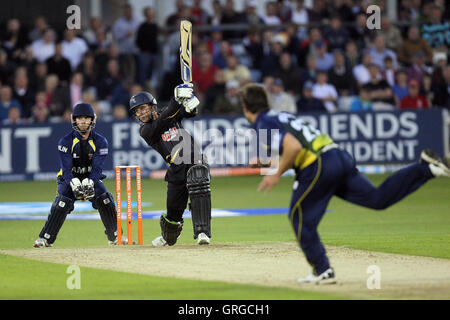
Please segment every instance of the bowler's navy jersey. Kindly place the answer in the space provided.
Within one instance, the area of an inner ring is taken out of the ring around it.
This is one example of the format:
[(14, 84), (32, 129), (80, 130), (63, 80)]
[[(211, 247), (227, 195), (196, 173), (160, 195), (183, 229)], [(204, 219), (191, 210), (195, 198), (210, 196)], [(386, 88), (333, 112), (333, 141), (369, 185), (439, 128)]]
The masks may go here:
[[(263, 144), (270, 151), (277, 150), (280, 155), (283, 153), (282, 144), (284, 136), (288, 133), (292, 134), (300, 143), (302, 146), (302, 150), (297, 157), (293, 167), (301, 170), (316, 160), (318, 155), (323, 147), (333, 143), (333, 141), (327, 134), (323, 134), (317, 129), (310, 125), (293, 114), (285, 112), (280, 112), (272, 110), (259, 113), (253, 126), (257, 132), (257, 136), (260, 137), (259, 129), (263, 129), (267, 130), (267, 143), (259, 142), (259, 144)], [(278, 134), (273, 134), (272, 130), (278, 130)]]
[(62, 177), (66, 183), (70, 183), (71, 179), (75, 177), (81, 179), (88, 178), (92, 179), (95, 183), (104, 178), (102, 172), (105, 160), (108, 153), (108, 143), (105, 137), (92, 130), (87, 140), (83, 140), (82, 136), (76, 131), (74, 130), (59, 140), (58, 145), (58, 152), (60, 159), (61, 169), (57, 177)]

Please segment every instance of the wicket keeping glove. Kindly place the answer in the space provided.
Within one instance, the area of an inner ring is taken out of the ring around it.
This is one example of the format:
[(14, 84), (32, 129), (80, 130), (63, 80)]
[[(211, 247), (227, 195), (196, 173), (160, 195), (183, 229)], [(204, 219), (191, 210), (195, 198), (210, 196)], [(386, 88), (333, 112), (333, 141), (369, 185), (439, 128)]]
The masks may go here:
[(197, 97), (193, 95), (192, 97), (183, 101), (182, 104), (185, 108), (186, 112), (190, 113), (194, 112), (200, 103), (200, 102)]
[(85, 195), (83, 186), (81, 182), (78, 178), (74, 178), (70, 181), (70, 185), (72, 189), (74, 195), (77, 200), (84, 200)]
[(186, 84), (181, 84), (175, 87), (174, 92), (174, 97), (177, 103), (182, 104), (183, 102), (184, 101), (192, 97), (193, 95), (193, 85), (192, 83), (188, 83)]
[(95, 195), (94, 183), (92, 179), (86, 178), (82, 180), (82, 185), (84, 193), (84, 199), (87, 200), (91, 200)]

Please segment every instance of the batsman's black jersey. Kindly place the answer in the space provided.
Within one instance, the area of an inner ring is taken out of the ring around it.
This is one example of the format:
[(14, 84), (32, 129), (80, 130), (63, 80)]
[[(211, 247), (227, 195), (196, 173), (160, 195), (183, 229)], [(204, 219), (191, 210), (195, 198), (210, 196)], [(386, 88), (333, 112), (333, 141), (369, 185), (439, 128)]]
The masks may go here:
[(182, 180), (186, 179), (185, 175), (186, 165), (194, 164), (196, 160), (202, 159), (201, 151), (190, 134), (183, 128), (181, 121), (184, 118), (189, 118), (194, 117), (196, 113), (187, 113), (184, 108), (173, 99), (172, 99), (167, 107), (162, 110), (157, 120), (151, 120), (141, 125), (140, 132), (141, 137), (154, 149), (163, 157), (166, 162), (170, 165), (165, 178), (166, 181)]

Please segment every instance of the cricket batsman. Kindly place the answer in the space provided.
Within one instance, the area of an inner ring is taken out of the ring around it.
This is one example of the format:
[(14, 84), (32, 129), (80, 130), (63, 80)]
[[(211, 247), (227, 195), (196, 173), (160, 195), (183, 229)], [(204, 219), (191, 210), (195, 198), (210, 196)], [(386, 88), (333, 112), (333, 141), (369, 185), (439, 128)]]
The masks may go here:
[[(58, 141), (58, 154), (60, 159), (61, 169), (57, 175), (57, 195), (52, 204), (48, 218), (37, 239), (34, 243), (34, 247), (51, 247), (55, 240), (68, 214), (73, 211), (75, 200), (90, 201), (94, 209), (98, 210), (105, 229), (105, 233), (110, 245), (117, 245), (117, 228), (116, 209), (113, 196), (108, 191), (102, 181), (106, 177), (102, 172), (103, 166), (108, 153), (108, 142), (105, 138), (93, 130), (96, 124), (96, 115), (92, 106), (86, 103), (80, 103), (74, 106), (71, 120), (73, 130)], [(122, 239), (123, 243), (127, 243), (127, 239)]]
[(257, 190), (269, 192), (279, 181), (282, 175), (290, 168), (294, 168), (296, 173), (290, 205), (289, 218), (299, 244), (313, 270), (312, 274), (297, 281), (301, 283), (331, 284), (336, 282), (335, 273), (329, 262), (325, 249), (320, 239), (317, 228), (333, 195), (337, 196), (352, 203), (376, 210), (383, 210), (396, 203), (422, 186), (430, 179), (437, 176), (450, 177), (450, 169), (448, 163), (430, 150), (422, 151), (419, 163), (412, 164), (396, 172), (385, 180), (379, 187), (375, 187), (369, 180), (358, 171), (353, 157), (346, 151), (338, 147), (329, 136), (290, 113), (271, 111), (265, 89), (257, 84), (248, 84), (241, 89), (240, 96), (245, 116), (255, 129), (279, 130), (279, 139), (268, 144), (268, 148), (277, 149), (281, 156), (276, 174), (265, 176)]
[(146, 142), (162, 156), (169, 166), (165, 176), (167, 183), (167, 196), (166, 205), (167, 213), (160, 216), (161, 235), (151, 242), (155, 246), (174, 245), (181, 233), (183, 225), (183, 214), (189, 198), (190, 202), (189, 206), (192, 216), (194, 237), (200, 245), (209, 244), (211, 236), (210, 224), (211, 216), (210, 174), (208, 165), (205, 158), (191, 136), (184, 130), (181, 122), (183, 118), (192, 118), (198, 113), (197, 108), (200, 102), (193, 94), (193, 87), (191, 83), (177, 85), (174, 90), (174, 97), (165, 108), (158, 112), (156, 99), (149, 92), (139, 92), (130, 99), (130, 111), (140, 125), (140, 135)]

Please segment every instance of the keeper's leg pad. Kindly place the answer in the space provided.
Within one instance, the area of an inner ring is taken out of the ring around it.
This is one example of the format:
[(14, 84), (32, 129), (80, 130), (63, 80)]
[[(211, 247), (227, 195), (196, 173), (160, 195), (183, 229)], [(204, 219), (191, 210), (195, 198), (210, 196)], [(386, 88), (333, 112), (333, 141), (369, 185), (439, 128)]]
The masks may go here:
[(177, 240), (181, 233), (183, 225), (183, 220), (177, 222), (169, 220), (166, 215), (161, 215), (160, 219), (161, 233), (161, 234), (163, 238), (167, 243), (170, 246), (174, 245), (177, 241)]
[(109, 241), (115, 241), (117, 234), (117, 213), (115, 204), (114, 199), (111, 193), (105, 192), (96, 198), (96, 208), (97, 206), (102, 221), (105, 228), (105, 233)]
[(53, 202), (46, 222), (44, 226), (39, 235), (40, 238), (45, 238), (50, 245), (55, 241), (59, 231), (65, 221), (67, 214), (73, 211), (74, 207), (74, 200), (71, 199), (62, 195), (58, 194), (55, 198)]
[(192, 217), (194, 232), (194, 238), (195, 240), (200, 233), (204, 233), (211, 237), (211, 202), (210, 179), (209, 167), (203, 164), (199, 164), (191, 167), (187, 173), (187, 187), (190, 199), (190, 208)]

